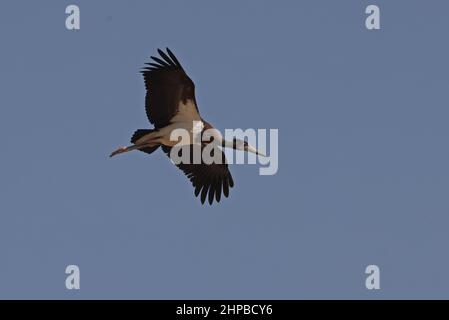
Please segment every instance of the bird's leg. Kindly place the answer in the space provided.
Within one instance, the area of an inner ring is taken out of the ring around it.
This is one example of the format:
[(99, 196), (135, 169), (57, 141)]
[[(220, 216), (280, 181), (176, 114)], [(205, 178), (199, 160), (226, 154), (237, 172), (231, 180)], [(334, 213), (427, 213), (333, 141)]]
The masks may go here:
[(131, 151), (149, 146), (148, 142), (144, 142), (144, 143), (137, 144), (126, 147), (120, 147), (114, 151), (110, 154), (110, 157), (112, 157), (119, 154)]
[(120, 147), (114, 151), (110, 154), (110, 157), (112, 157), (118, 154), (123, 153), (127, 151), (127, 147)]

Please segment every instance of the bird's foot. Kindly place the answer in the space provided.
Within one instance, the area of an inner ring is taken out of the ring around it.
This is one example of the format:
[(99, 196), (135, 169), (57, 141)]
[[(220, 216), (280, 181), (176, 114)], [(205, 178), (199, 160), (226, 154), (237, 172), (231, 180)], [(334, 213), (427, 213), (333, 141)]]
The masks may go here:
[(125, 152), (128, 149), (125, 147), (119, 147), (117, 150), (113, 151), (110, 155), (110, 157), (112, 157), (118, 154)]

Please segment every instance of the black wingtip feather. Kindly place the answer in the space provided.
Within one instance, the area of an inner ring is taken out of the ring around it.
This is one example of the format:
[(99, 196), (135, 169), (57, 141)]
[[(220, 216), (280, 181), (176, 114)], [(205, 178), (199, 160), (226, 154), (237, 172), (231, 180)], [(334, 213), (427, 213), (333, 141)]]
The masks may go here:
[(151, 56), (151, 60), (152, 59), (163, 66), (168, 67), (172, 66), (167, 62), (157, 57)]
[(159, 54), (170, 66), (175, 67), (176, 67), (176, 65), (167, 54), (160, 49), (158, 49), (158, 52)]
[(222, 189), (221, 186), (221, 181), (217, 180), (219, 181), (216, 181), (216, 192), (215, 194), (217, 203), (218, 202), (220, 202)]
[(203, 205), (206, 199), (209, 187), (208, 183), (207, 185), (204, 186), (201, 193), (201, 201)]
[(209, 204), (212, 205), (214, 199), (215, 193), (215, 189), (214, 187), (215, 181), (211, 181), (209, 192), (208, 201), (209, 199)]
[(227, 179), (223, 179), (223, 193), (226, 198), (229, 196), (229, 188), (228, 181)]
[(234, 187), (234, 183), (233, 179), (231, 175), (229, 175), (229, 185), (231, 188)]
[(198, 196), (201, 190), (201, 186), (199, 185), (197, 185), (195, 189), (195, 193), (194, 191), (195, 197), (199, 197)]
[(162, 65), (151, 62), (149, 63), (144, 63), (147, 65), (158, 68), (162, 68), (163, 66)]
[(166, 50), (168, 54), (172, 60), (177, 66), (182, 68), (180, 63), (176, 57), (171, 50), (167, 47)]

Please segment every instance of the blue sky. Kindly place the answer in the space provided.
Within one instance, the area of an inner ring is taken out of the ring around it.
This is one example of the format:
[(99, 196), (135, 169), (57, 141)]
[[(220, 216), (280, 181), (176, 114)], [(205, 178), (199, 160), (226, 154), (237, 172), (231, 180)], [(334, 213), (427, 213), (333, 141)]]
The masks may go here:
[[(0, 13), (0, 140), (1, 144), (0, 189), (0, 298), (136, 298), (141, 299), (252, 298), (447, 298), (449, 258), (447, 251), (449, 215), (448, 82), (448, 4), (444, 2), (404, 1), (192, 1), (2, 1)], [(196, 85), (196, 95), (202, 116), (218, 128), (279, 128), (279, 172), (273, 176), (260, 176), (256, 165), (237, 165), (230, 167), (236, 184), (229, 198), (214, 206), (201, 206), (186, 178), (160, 151), (150, 156), (135, 152), (109, 160), (108, 155), (117, 146), (126, 144), (135, 129), (148, 127), (144, 109), (144, 84), (138, 71), (159, 46), (171, 47)], [(381, 31), (368, 31), (365, 27), (365, 6), (374, 3), (381, 8)], [(65, 30), (65, 6), (77, 3), (81, 11), (81, 30)], [(365, 266), (378, 264), (381, 274), (381, 290), (369, 292), (365, 287)], [(71, 263), (81, 267), (81, 290), (66, 290), (64, 269)]]

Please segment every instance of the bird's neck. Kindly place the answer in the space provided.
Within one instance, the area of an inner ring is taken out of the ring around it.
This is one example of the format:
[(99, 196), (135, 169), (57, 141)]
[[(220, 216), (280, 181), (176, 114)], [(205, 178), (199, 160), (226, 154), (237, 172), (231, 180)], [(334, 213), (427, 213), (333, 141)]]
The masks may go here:
[(225, 147), (230, 148), (234, 148), (234, 144), (233, 141), (231, 141), (223, 139), (222, 142), (222, 146)]

